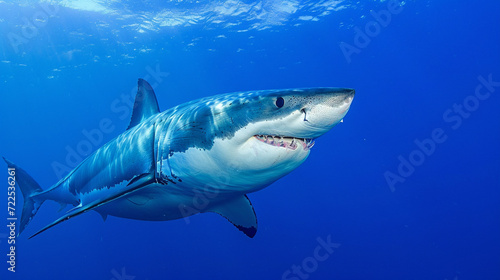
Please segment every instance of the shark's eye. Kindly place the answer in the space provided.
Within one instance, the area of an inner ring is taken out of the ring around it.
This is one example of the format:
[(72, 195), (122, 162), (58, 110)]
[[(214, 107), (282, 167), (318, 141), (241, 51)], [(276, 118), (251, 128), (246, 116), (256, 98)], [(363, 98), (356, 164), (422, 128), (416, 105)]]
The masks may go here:
[(284, 106), (284, 102), (285, 102), (283, 98), (282, 97), (278, 97), (275, 103), (278, 108), (280, 108)]

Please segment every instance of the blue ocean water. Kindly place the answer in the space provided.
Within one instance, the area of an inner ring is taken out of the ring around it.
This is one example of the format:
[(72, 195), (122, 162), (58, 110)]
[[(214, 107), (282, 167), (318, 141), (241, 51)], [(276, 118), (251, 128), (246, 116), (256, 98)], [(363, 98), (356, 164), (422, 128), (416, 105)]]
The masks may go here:
[[(46, 202), (23, 234), (15, 239), (15, 272), (8, 271), (11, 241), (7, 225), (7, 165), (0, 171), (0, 222), (0, 279), (338, 279), (424, 279), (429, 280), (500, 279), (500, 76), (500, 3), (496, 1), (305, 1), (156, 1), (42, 0), (36, 1), (0, 1), (0, 154), (26, 169), (45, 188), (50, 187), (88, 154), (126, 129), (130, 118), (129, 97), (135, 92), (138, 78), (146, 78), (155, 88), (161, 110), (198, 98), (221, 93), (261, 89), (331, 86), (356, 88), (356, 96), (345, 121), (317, 140), (309, 158), (302, 166), (264, 190), (249, 195), (259, 220), (258, 234), (250, 240), (217, 214), (199, 214), (183, 221), (149, 222), (109, 217), (105, 223), (94, 211), (67, 221), (34, 238), (27, 237), (62, 215), (58, 203)], [(90, 142), (85, 132), (100, 130), (103, 140)], [(16, 208), (20, 216), (22, 197), (18, 190)], [(112, 124), (104, 130), (100, 126), (103, 120)]]

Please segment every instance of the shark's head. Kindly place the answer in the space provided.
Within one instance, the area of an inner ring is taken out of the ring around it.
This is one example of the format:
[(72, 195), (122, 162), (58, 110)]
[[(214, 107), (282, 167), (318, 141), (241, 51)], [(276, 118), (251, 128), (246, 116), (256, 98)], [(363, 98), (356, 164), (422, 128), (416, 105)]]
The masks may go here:
[(169, 139), (180, 139), (170, 142), (173, 151), (172, 162), (175, 166), (176, 175), (206, 184), (220, 187), (224, 185), (228, 190), (255, 191), (268, 185), (297, 168), (308, 156), (316, 138), (324, 134), (341, 121), (348, 111), (354, 96), (354, 90), (342, 88), (311, 88), (309, 89), (274, 90), (230, 94), (211, 97), (188, 103), (178, 108), (174, 108), (174, 112), (185, 111), (176, 123), (176, 132)]

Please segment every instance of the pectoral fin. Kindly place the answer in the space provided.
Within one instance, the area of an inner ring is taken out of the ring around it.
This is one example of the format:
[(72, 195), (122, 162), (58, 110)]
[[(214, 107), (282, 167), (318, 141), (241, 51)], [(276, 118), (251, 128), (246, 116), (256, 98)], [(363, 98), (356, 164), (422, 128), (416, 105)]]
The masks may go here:
[(138, 190), (154, 182), (154, 174), (145, 173), (135, 177), (129, 184), (120, 188), (114, 188), (109, 189), (98, 199), (96, 199), (84, 204), (82, 204), (70, 210), (66, 214), (50, 224), (46, 226), (31, 236), (30, 239), (37, 235), (58, 224), (71, 218), (79, 215), (94, 209), (105, 204), (120, 198)]
[(213, 212), (217, 213), (225, 218), (250, 238), (254, 237), (257, 231), (257, 220), (255, 212), (251, 203), (247, 196), (243, 195), (226, 201), (222, 203), (216, 205), (208, 210), (208, 212)]

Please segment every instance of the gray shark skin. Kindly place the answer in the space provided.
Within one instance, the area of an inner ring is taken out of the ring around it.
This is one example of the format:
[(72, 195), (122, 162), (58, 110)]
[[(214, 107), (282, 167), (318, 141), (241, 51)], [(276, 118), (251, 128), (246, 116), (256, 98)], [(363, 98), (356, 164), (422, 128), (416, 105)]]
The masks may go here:
[(254, 192), (266, 187), (295, 169), (307, 158), (316, 138), (324, 134), (341, 121), (349, 109), (354, 96), (354, 90), (343, 88), (315, 88), (255, 91), (218, 95), (189, 102), (160, 113), (153, 87), (140, 78), (131, 121), (126, 131), (100, 148), (84, 160), (64, 178), (46, 190), (42, 189), (28, 173), (15, 164), (5, 159), (9, 167), (16, 168), (18, 185), (24, 197), (24, 203), (19, 234), (25, 229), (45, 200), (53, 200), (64, 206), (71, 203), (74, 207), (61, 217), (34, 234), (30, 238), (66, 220), (91, 210), (99, 212), (105, 220), (108, 215), (132, 219), (162, 221), (184, 218), (198, 213), (215, 212), (226, 218), (250, 238), (257, 232), (257, 219), (253, 208), (246, 194)]

